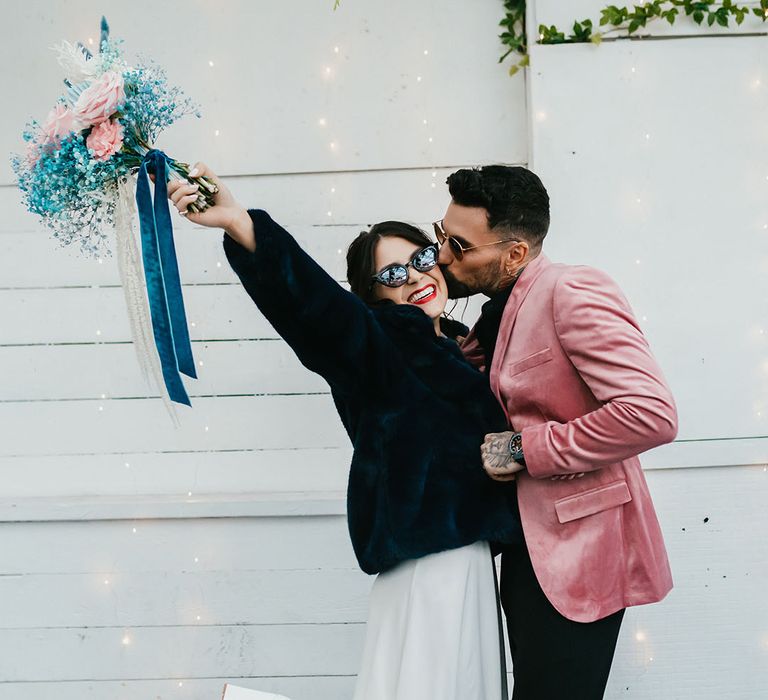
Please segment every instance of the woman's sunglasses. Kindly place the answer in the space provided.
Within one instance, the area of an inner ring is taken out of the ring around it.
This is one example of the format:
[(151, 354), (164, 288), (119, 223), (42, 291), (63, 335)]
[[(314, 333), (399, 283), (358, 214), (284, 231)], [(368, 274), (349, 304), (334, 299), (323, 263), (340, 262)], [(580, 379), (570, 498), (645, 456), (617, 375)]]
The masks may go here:
[(438, 248), (435, 243), (417, 251), (406, 264), (392, 264), (385, 267), (373, 276), (373, 280), (385, 286), (394, 288), (404, 285), (408, 280), (408, 267), (412, 267), (421, 272), (426, 272), (433, 269), (437, 265), (438, 257)]
[(464, 246), (455, 238), (446, 234), (442, 226), (442, 221), (433, 222), (434, 233), (441, 247), (447, 242), (450, 247), (452, 253), (457, 260), (462, 260), (465, 252), (479, 248), (509, 242), (521, 242), (517, 239), (505, 239), (496, 241), (491, 243), (469, 246)]

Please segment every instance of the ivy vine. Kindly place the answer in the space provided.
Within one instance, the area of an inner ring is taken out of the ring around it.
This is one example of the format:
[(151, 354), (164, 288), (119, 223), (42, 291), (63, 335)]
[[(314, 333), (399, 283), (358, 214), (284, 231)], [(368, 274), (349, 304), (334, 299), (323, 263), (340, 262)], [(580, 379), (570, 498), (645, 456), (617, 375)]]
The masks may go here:
[[(768, 0), (759, 0), (759, 2), (739, 3), (733, 0), (652, 0), (631, 6), (610, 5), (601, 10), (599, 22), (596, 28), (591, 18), (575, 21), (571, 33), (566, 33), (555, 26), (539, 25), (538, 44), (591, 43), (599, 44), (605, 38), (627, 38), (656, 21), (665, 21), (672, 25), (681, 17), (689, 18), (698, 25), (706, 24), (710, 27), (716, 24), (723, 27), (729, 27), (732, 19), (739, 26), (752, 14), (765, 23), (768, 19)], [(513, 61), (508, 74), (513, 75), (529, 64), (528, 43), (525, 24), (526, 0), (503, 0), (505, 14), (500, 23), (502, 30), (499, 38), (505, 50), (499, 60), (500, 64), (513, 54)], [(334, 0), (334, 11), (339, 8), (341, 0)]]
[[(629, 7), (610, 5), (601, 10), (599, 22), (596, 28), (591, 18), (575, 21), (571, 32), (567, 33), (554, 26), (540, 25), (537, 44), (592, 43), (598, 44), (605, 38), (617, 38), (628, 37), (656, 21), (665, 21), (672, 25), (681, 17), (689, 18), (698, 25), (730, 27), (732, 19), (739, 26), (750, 15), (756, 16), (763, 22), (768, 21), (768, 0), (748, 3), (739, 3), (732, 0), (653, 0)], [(528, 65), (527, 44), (524, 21), (525, 15), (525, 0), (504, 0), (505, 16), (500, 23), (504, 30), (499, 38), (507, 49), (498, 62), (503, 62), (510, 54), (515, 53), (521, 57), (509, 68), (510, 75), (514, 75), (522, 66)]]
[(598, 27), (608, 27), (604, 30), (597, 30), (590, 19), (575, 22), (571, 33), (567, 35), (554, 26), (539, 25), (539, 43), (544, 44), (579, 43), (588, 42), (599, 43), (604, 38), (611, 35), (629, 36), (653, 22), (661, 20), (673, 25), (680, 16), (692, 19), (698, 25), (706, 24), (710, 27), (716, 24), (723, 27), (729, 27), (732, 19), (738, 25), (742, 24), (746, 17), (753, 14), (765, 22), (768, 18), (768, 0), (762, 0), (758, 3), (739, 4), (733, 0), (724, 0), (717, 2), (710, 0), (655, 0), (635, 6), (631, 9), (612, 5), (602, 9)]

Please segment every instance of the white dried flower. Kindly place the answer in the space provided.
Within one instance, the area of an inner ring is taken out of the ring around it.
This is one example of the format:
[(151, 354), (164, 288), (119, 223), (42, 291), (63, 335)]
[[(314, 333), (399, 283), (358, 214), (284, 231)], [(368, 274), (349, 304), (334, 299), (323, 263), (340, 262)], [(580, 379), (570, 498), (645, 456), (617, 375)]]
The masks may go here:
[(51, 47), (57, 54), (57, 59), (65, 74), (65, 78), (74, 84), (90, 81), (100, 73), (102, 68), (99, 55), (89, 57), (86, 49), (81, 45), (75, 45), (63, 40), (60, 44)]

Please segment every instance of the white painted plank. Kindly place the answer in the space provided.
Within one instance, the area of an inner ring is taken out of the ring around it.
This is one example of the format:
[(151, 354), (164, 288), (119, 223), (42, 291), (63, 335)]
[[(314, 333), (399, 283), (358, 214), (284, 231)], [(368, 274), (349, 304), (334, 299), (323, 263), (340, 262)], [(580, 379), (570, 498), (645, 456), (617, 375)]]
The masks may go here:
[(161, 678), (268, 676), (349, 675), (356, 672), (364, 636), (364, 624), (241, 625), (162, 627), (46, 629), (42, 630), (0, 630), (0, 676), (9, 681), (49, 680), (68, 681)]
[[(12, 66), (22, 51), (28, 58), (21, 70), (3, 72), (0, 90), (19, 97), (9, 103), (0, 140), (0, 152), (18, 150), (23, 125), (32, 115), (42, 119), (61, 93), (59, 68), (48, 47), (64, 38), (73, 41), (95, 38), (101, 11), (108, 16), (114, 37), (124, 38), (127, 57), (150, 56), (166, 69), (171, 82), (181, 85), (202, 107), (203, 119), (187, 118), (161, 137), (157, 145), (181, 159), (220, 160), (222, 172), (233, 174), (371, 169), (525, 157), (525, 109), (523, 80), (511, 80), (497, 61), (500, 49), (496, 38), (503, 9), (496, 3), (478, 4), (469, 12), (464, 2), (414, 3), (403, 0), (387, 3), (348, 4), (335, 13), (330, 5), (309, 0), (293, 4), (232, 0), (224, 6), (202, 6), (180, 23), (178, 3), (158, 4), (140, 0), (129, 8), (117, 2), (104, 3), (96, 13), (86, 0), (69, 3), (66, 10), (39, 0), (15, 6), (13, 39), (2, 43), (0, 61)], [(167, 28), (183, 26), (183, 40), (168, 41)], [(0, 163), (0, 181), (11, 181), (8, 161)], [(154, 29), (149, 30), (135, 19), (152, 15)], [(190, 54), (188, 46), (202, 47)]]
[(330, 395), (311, 396), (225, 397), (196, 399), (193, 408), (179, 406), (180, 428), (174, 428), (160, 400), (144, 399), (131, 400), (23, 403), (0, 404), (0, 424), (2, 428), (1, 455), (37, 455), (176, 450), (201, 450), (300, 447), (345, 447), (348, 442)]
[[(3, 252), (0, 262), (0, 287), (7, 288), (79, 286), (88, 285), (112, 286), (121, 284), (115, 257), (96, 259), (83, 257), (74, 247), (61, 247), (43, 231), (4, 234), (0, 236), (0, 246)], [(175, 227), (175, 241), (181, 278), (183, 285), (235, 283), (240, 282), (226, 259), (222, 244), (223, 233), (219, 230), (192, 227), (188, 224)], [(335, 279), (342, 280), (346, 278), (346, 250), (361, 229), (356, 226), (302, 226), (295, 227), (291, 232), (303, 246)], [(19, 261), (30, 261), (24, 265)]]
[(175, 496), (210, 494), (249, 494), (298, 491), (307, 492), (344, 491), (346, 484), (351, 455), (351, 445), (337, 448), (267, 449), (184, 452), (140, 452), (0, 458), (0, 499), (50, 498), (76, 496), (83, 497), (92, 496), (96, 501), (111, 496), (149, 494)]
[[(109, 342), (130, 340), (130, 333), (122, 288), (116, 287), (90, 289), (84, 288), (0, 290), (0, 308), (3, 313), (0, 344), (88, 342)], [(239, 284), (185, 287), (183, 294), (190, 335), (193, 340), (208, 339), (273, 338), (277, 336)]]
[(349, 539), (345, 517), (336, 515), (307, 518), (246, 518), (163, 520), (141, 525), (141, 537), (132, 528), (140, 526), (131, 521), (61, 522), (53, 526), (45, 523), (0, 524), (0, 575), (71, 573), (105, 574), (118, 581), (121, 575), (141, 573), (268, 570), (275, 569), (356, 569), (357, 565)]
[(238, 678), (184, 679), (46, 682), (0, 683), (0, 700), (47, 700), (54, 696), (59, 700), (136, 700), (148, 698), (155, 700), (219, 700), (225, 682), (234, 682), (238, 685), (262, 691), (283, 694), (293, 700), (348, 700), (352, 698), (355, 676), (305, 676), (285, 677)]
[[(3, 382), (0, 401), (77, 399), (126, 398), (157, 396), (157, 392), (149, 390), (142, 376), (132, 344), (32, 346), (0, 347), (0, 365), (6, 378)], [(198, 366), (199, 379), (187, 384), (191, 396), (216, 396), (240, 394), (328, 393), (329, 386), (322, 378), (303, 367), (289, 347), (281, 340), (253, 341), (195, 342), (192, 347)]]
[[(480, 164), (480, 159), (443, 164), (439, 167), (382, 171), (366, 171), (254, 176), (224, 177), (225, 182), (243, 206), (268, 210), (275, 220), (292, 230), (298, 226), (350, 225), (363, 228), (381, 220), (400, 219), (412, 222), (430, 222), (441, 218), (450, 199), (445, 180), (454, 169)], [(11, 186), (0, 186), (0, 208), (4, 215), (0, 224), (0, 233), (44, 231), (38, 219), (24, 210), (18, 188)], [(174, 221), (174, 230), (183, 231), (193, 226), (178, 216)], [(220, 160), (216, 158), (207, 162), (214, 170), (219, 171)], [(59, 244), (50, 238), (51, 245), (58, 250)]]
[[(110, 579), (98, 574), (34, 574), (0, 577), (0, 626), (4, 629), (39, 628), (177, 626), (203, 627), (210, 625), (273, 624), (364, 623), (367, 616), (369, 590), (373, 579), (358, 570), (317, 570), (222, 571), (133, 573), (118, 574)], [(138, 527), (136, 537), (151, 537), (151, 525)], [(51, 601), (51, 590), (57, 590), (56, 601)]]
[(107, 497), (66, 497), (10, 499), (0, 499), (0, 522), (18, 523), (31, 522), (121, 520), (141, 521), (157, 519), (182, 518), (284, 517), (342, 515), (346, 513), (345, 491), (307, 492), (294, 485), (293, 491), (226, 494), (196, 494), (192, 493), (160, 496), (150, 495)]

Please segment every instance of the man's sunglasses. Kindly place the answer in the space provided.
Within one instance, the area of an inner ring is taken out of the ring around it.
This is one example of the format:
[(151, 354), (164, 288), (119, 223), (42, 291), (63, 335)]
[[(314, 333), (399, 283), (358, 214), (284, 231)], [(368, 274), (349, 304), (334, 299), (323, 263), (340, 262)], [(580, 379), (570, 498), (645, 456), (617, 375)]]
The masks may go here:
[(462, 260), (465, 252), (478, 248), (490, 246), (508, 242), (521, 242), (517, 239), (504, 239), (489, 243), (470, 246), (464, 246), (460, 241), (453, 237), (448, 235), (444, 230), (442, 224), (442, 220), (432, 223), (436, 237), (441, 247), (447, 242), (450, 247), (451, 251), (457, 260)]
[(421, 272), (425, 272), (431, 270), (437, 265), (438, 257), (438, 249), (437, 244), (432, 244), (415, 252), (410, 261), (404, 264), (392, 264), (385, 267), (372, 277), (373, 280), (385, 286), (394, 288), (404, 285), (408, 280), (408, 267), (412, 266), (415, 269)]

